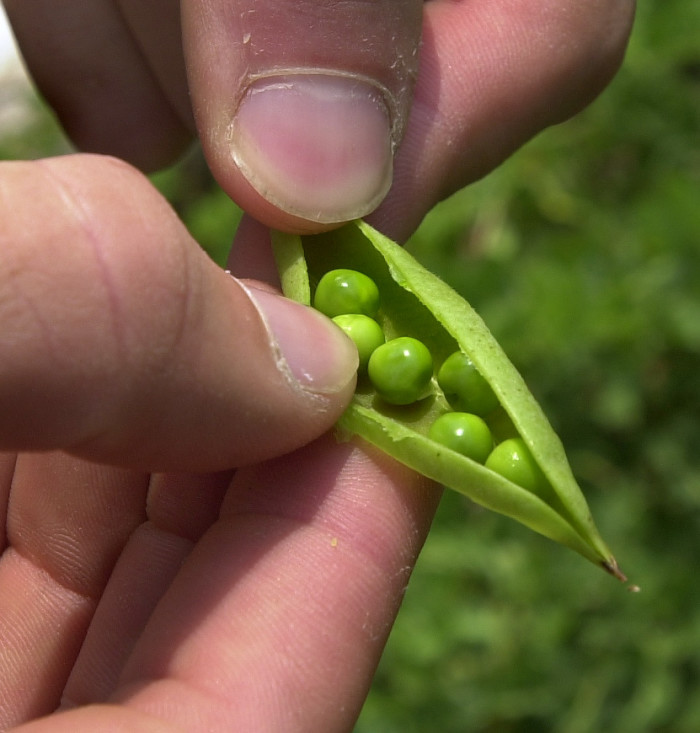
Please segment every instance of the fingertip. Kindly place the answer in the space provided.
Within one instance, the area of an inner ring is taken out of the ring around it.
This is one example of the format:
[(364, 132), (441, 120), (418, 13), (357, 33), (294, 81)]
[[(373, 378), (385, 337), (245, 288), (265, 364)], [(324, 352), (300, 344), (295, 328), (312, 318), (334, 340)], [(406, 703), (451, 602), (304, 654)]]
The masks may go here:
[(385, 196), (391, 183), (393, 144), (390, 111), (383, 92), (378, 86), (356, 76), (333, 73), (292, 73), (259, 79), (249, 87), (233, 119), (229, 138), (232, 158), (241, 174), (266, 201), (286, 213), (319, 225), (335, 224), (361, 217), (374, 209)]
[(423, 4), (420, 0), (377, 0), (373, 3), (353, 2), (329, 5), (312, 0), (280, 4), (273, 0), (256, 0), (253, 12), (245, 12), (252, 0), (236, 3), (183, 3), (184, 27), (194, 105), (205, 152), (219, 183), (238, 204), (266, 226), (301, 233), (320, 232), (371, 212), (380, 204), (391, 185), (394, 153), (403, 136), (416, 77)]
[(259, 313), (268, 335), (270, 347), (279, 370), (287, 379), (292, 387), (314, 395), (346, 395), (354, 390), (358, 365), (358, 355), (352, 341), (328, 318), (311, 308), (289, 300), (272, 292), (241, 283)]

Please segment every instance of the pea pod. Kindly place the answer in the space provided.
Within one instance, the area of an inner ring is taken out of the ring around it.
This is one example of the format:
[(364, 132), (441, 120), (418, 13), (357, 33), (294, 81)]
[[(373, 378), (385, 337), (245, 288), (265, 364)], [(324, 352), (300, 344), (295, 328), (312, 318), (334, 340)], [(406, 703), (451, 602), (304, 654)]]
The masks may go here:
[(380, 290), (381, 304), (377, 319), (388, 340), (406, 335), (419, 339), (429, 348), (437, 367), (458, 349), (466, 354), (497, 395), (500, 406), (490, 420), (498, 440), (519, 436), (523, 439), (551, 487), (548, 492), (532, 493), (477, 462), (430, 439), (427, 432), (436, 418), (452, 409), (435, 382), (428, 397), (412, 404), (398, 407), (384, 402), (366, 380), (359, 382), (355, 397), (337, 424), (341, 435), (358, 435), (416, 471), (464, 495), (480, 505), (510, 517), (577, 552), (622, 580), (626, 579), (595, 526), (584, 497), (570, 469), (563, 446), (526, 384), (475, 310), (449, 286), (418, 263), (409, 253), (361, 220), (330, 233), (302, 238), (273, 231), (273, 243), (284, 294), (291, 298), (310, 305), (312, 290), (326, 272), (340, 268), (357, 269), (372, 278)]

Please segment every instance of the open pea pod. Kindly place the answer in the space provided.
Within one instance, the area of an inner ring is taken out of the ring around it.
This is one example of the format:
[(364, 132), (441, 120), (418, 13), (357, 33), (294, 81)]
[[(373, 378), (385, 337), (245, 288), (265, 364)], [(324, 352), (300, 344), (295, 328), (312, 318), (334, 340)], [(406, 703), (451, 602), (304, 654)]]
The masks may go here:
[(273, 232), (273, 243), (283, 290), (288, 297), (310, 305), (312, 291), (324, 273), (341, 267), (362, 271), (375, 281), (382, 296), (378, 320), (388, 339), (404, 335), (413, 336), (427, 345), (437, 365), (458, 349), (466, 353), (498, 397), (501, 406), (490, 419), (491, 427), (499, 440), (518, 435), (523, 438), (552, 488), (543, 495), (534, 494), (474, 461), (428, 438), (428, 430), (435, 418), (451, 409), (436, 383), (429, 396), (411, 405), (398, 407), (385, 403), (366, 380), (360, 380), (354, 398), (337, 425), (341, 434), (358, 435), (416, 471), (464, 495), (480, 505), (513, 518), (536, 531), (576, 551), (620, 579), (626, 580), (595, 526), (585, 500), (569, 466), (563, 446), (526, 384), (475, 310), (449, 286), (418, 263), (406, 250), (360, 220), (328, 234), (302, 237)]

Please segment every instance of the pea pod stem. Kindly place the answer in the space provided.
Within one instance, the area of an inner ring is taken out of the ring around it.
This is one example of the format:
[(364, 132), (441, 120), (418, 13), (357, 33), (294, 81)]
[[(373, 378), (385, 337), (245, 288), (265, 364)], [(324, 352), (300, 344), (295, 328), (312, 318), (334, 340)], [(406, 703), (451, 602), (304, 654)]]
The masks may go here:
[(371, 389), (359, 389), (338, 424), (343, 433), (358, 435), (415, 470), (459, 492), (479, 504), (517, 520), (536, 531), (568, 547), (607, 570), (621, 581), (626, 579), (595, 526), (584, 497), (572, 473), (562, 445), (534, 396), (476, 311), (461, 296), (416, 261), (407, 251), (360, 220), (331, 233), (302, 238), (273, 231), (272, 240), (284, 294), (309, 305), (312, 287), (325, 272), (340, 267), (358, 269), (374, 279), (380, 289), (382, 304), (378, 318), (388, 338), (408, 334), (423, 340), (439, 362), (458, 349), (467, 354), (497, 396), (514, 429), (523, 438), (554, 491), (548, 502), (475, 462), (428, 439), (427, 428), (435, 417), (450, 409), (438, 392), (418, 405), (401, 411), (385, 406)]
[(271, 241), (275, 259), (280, 277), (283, 291), (287, 296), (304, 305), (311, 306), (311, 291), (308, 270), (300, 237), (284, 233), (277, 230), (271, 230)]

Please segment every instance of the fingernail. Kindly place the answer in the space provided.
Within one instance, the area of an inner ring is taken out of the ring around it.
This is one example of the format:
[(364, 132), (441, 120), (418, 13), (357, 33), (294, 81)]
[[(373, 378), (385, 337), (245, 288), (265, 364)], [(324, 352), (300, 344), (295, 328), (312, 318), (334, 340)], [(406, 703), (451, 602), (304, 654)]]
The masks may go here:
[(393, 167), (393, 152), (390, 114), (382, 90), (367, 81), (350, 76), (316, 73), (293, 73), (258, 79), (247, 89), (229, 131), (234, 161), (247, 180), (261, 195), (280, 209), (303, 218), (322, 223), (342, 222), (361, 217), (374, 209), (385, 196), (391, 184)]
[(307, 391), (317, 394), (332, 394), (341, 391), (355, 378), (359, 362), (356, 348), (350, 339), (328, 319), (319, 312), (273, 293), (243, 285), (266, 327), (271, 345), (280, 370), (296, 385)]

